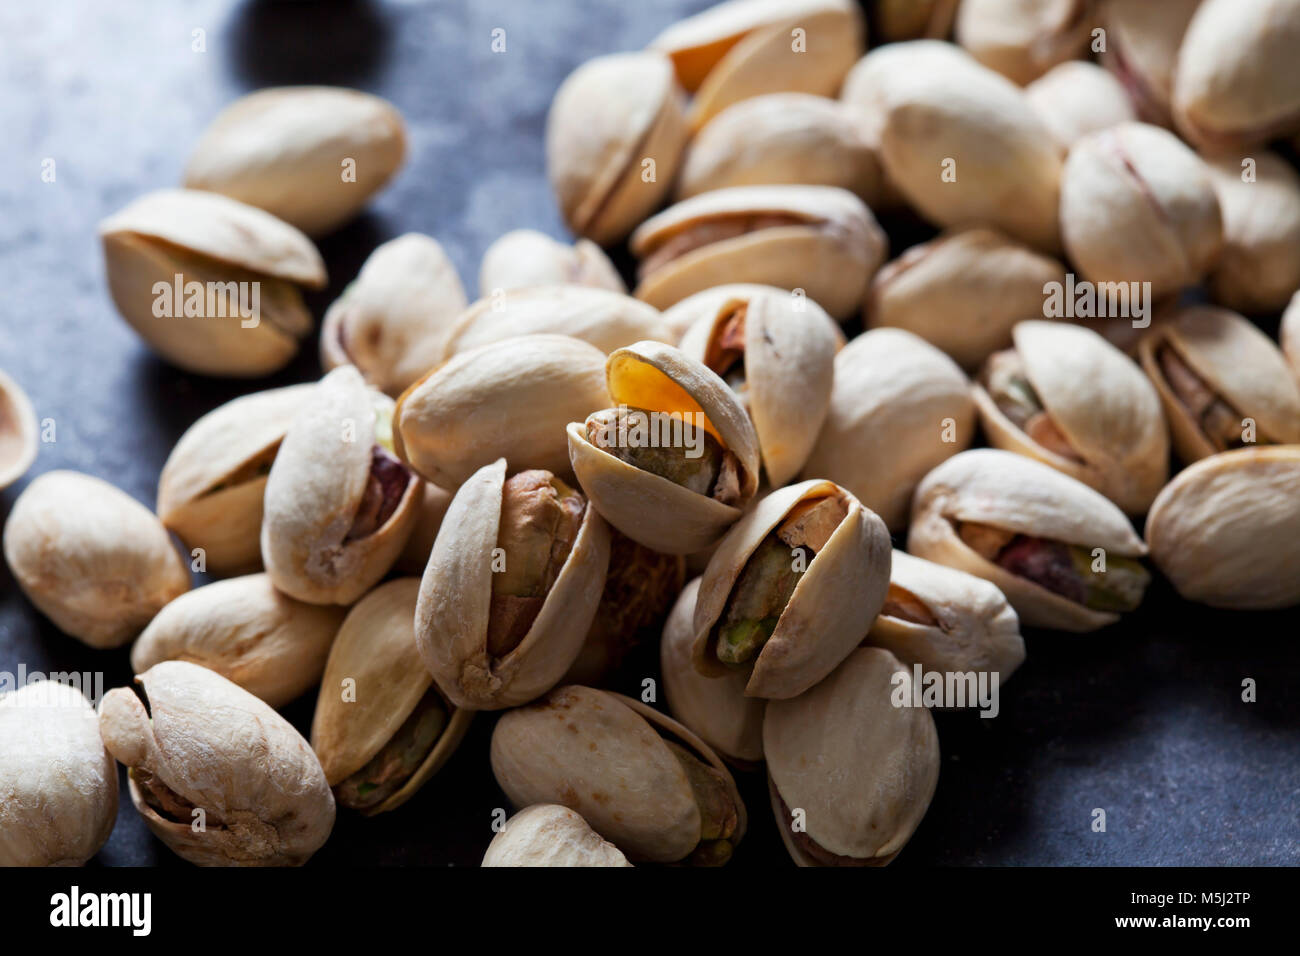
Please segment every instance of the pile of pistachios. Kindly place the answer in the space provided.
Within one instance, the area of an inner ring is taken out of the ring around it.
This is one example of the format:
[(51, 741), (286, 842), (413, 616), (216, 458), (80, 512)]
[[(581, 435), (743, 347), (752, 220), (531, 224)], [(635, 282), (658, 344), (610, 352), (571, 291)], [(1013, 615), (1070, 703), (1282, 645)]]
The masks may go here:
[[(1094, 632), (1139, 607), (1155, 568), (1185, 600), (1236, 610), (1300, 605), (1300, 71), (1300, 0), (874, 0), (732, 0), (668, 27), (645, 47), (581, 64), (557, 90), (545, 132), (548, 175), (574, 244), (522, 228), (485, 250), (474, 303), (437, 240), (411, 233), (379, 246), (321, 320), (320, 381), (245, 394), (193, 422), (162, 467), (154, 512), (95, 476), (52, 470), (27, 484), (4, 521), (4, 559), (28, 599), (62, 631), (94, 648), (129, 648), (137, 686), (112, 689), (95, 709), (77, 692), (38, 683), (0, 698), (0, 864), (81, 864), (105, 843), (117, 813), (119, 761), (136, 810), (165, 845), (194, 864), (300, 865), (328, 840), (337, 814), (398, 812), (455, 753), (476, 713), (491, 712), (491, 770), (517, 814), (484, 827), (484, 865), (725, 864), (759, 808), (744, 806), (733, 774), (766, 774), (776, 827), (799, 866), (886, 865), (920, 825), (938, 784), (940, 749), (930, 703), (914, 707), (920, 673), (1008, 679), (1026, 657), (1021, 629)], [(313, 332), (302, 292), (328, 284), (313, 239), (343, 225), (400, 170), (407, 147), (401, 115), (376, 96), (335, 88), (257, 91), (222, 111), (194, 149), (182, 186), (145, 195), (100, 224), (109, 290), (121, 315), (165, 360), (190, 373), (257, 379), (285, 367)], [(36, 418), (19, 385), (0, 373), (0, 488), (19, 480), (37, 454)], [(929, 239), (894, 252), (878, 218), (930, 228)], [(311, 692), (318, 695), (308, 740), (276, 710)], [(625, 241), (638, 263), (632, 294), (603, 249)], [(629, 661), (657, 641), (659, 668), (628, 676)]]

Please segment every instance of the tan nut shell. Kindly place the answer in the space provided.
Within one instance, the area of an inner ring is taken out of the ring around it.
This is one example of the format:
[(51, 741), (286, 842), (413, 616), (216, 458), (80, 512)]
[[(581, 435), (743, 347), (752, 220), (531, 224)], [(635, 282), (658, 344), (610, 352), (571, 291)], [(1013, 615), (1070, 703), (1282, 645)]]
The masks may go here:
[(1189, 22), (1202, 0), (1106, 0), (1102, 6), (1103, 22), (1109, 42), (1101, 58), (1103, 65), (1116, 75), (1127, 89), (1141, 120), (1167, 127), (1172, 124), (1171, 103), (1175, 71), (1180, 47)]
[(162, 524), (148, 509), (120, 490), (95, 477), (61, 469), (36, 477), (16, 500), (4, 526), (3, 549), (10, 571), (28, 599), (62, 631), (93, 648), (115, 648), (132, 640), (164, 605), (190, 588), (189, 571)]
[(1300, 383), (1300, 291), (1292, 299), (1282, 317), (1280, 329), (1280, 337), (1281, 347), (1285, 358), (1289, 361), (1294, 377)]
[[(329, 784), (334, 787), (361, 769), (389, 742), (434, 684), (420, 658), (413, 629), (420, 579), (409, 577), (388, 581), (367, 594), (348, 612), (328, 657), (311, 726), (311, 742)], [(378, 804), (360, 812), (368, 816), (396, 809), (412, 797), (445, 763), (457, 749), (473, 718), (473, 712), (457, 708), (444, 698), (449, 722), (423, 763), (400, 789)]]
[(187, 660), (216, 672), (278, 709), (317, 685), (335, 636), (346, 612), (341, 608), (307, 604), (288, 597), (275, 590), (266, 574), (254, 574), (211, 583), (179, 596), (160, 611), (136, 641), (131, 650), (131, 667), (138, 675), (163, 660)]
[(94, 709), (77, 688), (52, 681), (40, 681), (0, 695), (0, 853), (0, 867), (79, 866), (95, 855), (109, 837), (117, 818), (118, 788), (116, 766), (101, 741)]
[(508, 290), (538, 285), (573, 284), (626, 294), (627, 288), (617, 270), (601, 248), (590, 240), (580, 239), (570, 246), (536, 230), (520, 229), (506, 233), (493, 242), (484, 253), (479, 272), (479, 295), (488, 299), (498, 290)]
[(901, 531), (905, 526), (913, 488), (930, 469), (969, 446), (974, 436), (976, 413), (968, 379), (951, 359), (918, 337), (900, 329), (874, 329), (853, 339), (836, 357), (830, 411), (802, 472), (806, 478), (826, 478), (845, 488), (882, 519), (892, 531)]
[(25, 474), (35, 460), (38, 447), (38, 434), (37, 423), (31, 403), (24, 391), (10, 376), (0, 370), (0, 491), (11, 485)]
[(1223, 217), (1225, 243), (1223, 253), (1210, 278), (1211, 294), (1216, 303), (1241, 312), (1274, 312), (1283, 308), (1300, 286), (1300, 176), (1292, 165), (1275, 153), (1259, 151), (1252, 157), (1254, 181), (1244, 182), (1243, 158), (1234, 156), (1207, 163), (1218, 196)]
[(953, 526), (952, 521), (975, 522), (1131, 558), (1143, 557), (1148, 550), (1118, 507), (1093, 489), (1033, 459), (998, 449), (977, 449), (958, 454), (929, 473), (916, 490), (907, 544), (909, 553), (989, 580), (1003, 592), (1025, 625), (1079, 632), (1095, 630), (1118, 620), (1118, 614), (1091, 610), (986, 560), (963, 543)]
[(651, 549), (668, 554), (689, 554), (712, 545), (738, 518), (758, 487), (759, 458), (758, 439), (748, 416), (727, 384), (709, 369), (671, 346), (647, 340), (611, 353), (605, 366), (609, 395), (616, 404), (663, 413), (704, 414), (707, 429), (735, 456), (739, 464), (740, 494), (736, 507), (689, 490), (669, 480), (626, 463), (588, 442), (584, 421), (571, 421), (566, 428), (573, 470), (583, 490), (602, 516), (624, 534)]
[(482, 867), (632, 867), (619, 849), (599, 836), (580, 815), (565, 807), (553, 804), (535, 804), (516, 813), (494, 837), (482, 861)]
[(854, 651), (830, 677), (806, 694), (791, 700), (769, 702), (763, 728), (764, 748), (777, 827), (793, 860), (802, 867), (819, 865), (795, 844), (777, 797), (791, 810), (804, 810), (807, 836), (827, 851), (873, 865), (886, 865), (898, 854), (920, 824), (936, 788), (940, 764), (939, 743), (932, 716), (924, 707), (895, 707), (890, 701), (896, 691), (895, 676), (910, 700), (912, 675), (888, 650), (867, 647)]
[(204, 812), (205, 828), (196, 831), (190, 819), (171, 820), (160, 815), (145, 800), (135, 779), (130, 779), (131, 799), (152, 832), (182, 858), (199, 865), (281, 866), (302, 864), (327, 840), (335, 819), (335, 802), (314, 752), (292, 725), (261, 700), (212, 671), (190, 662), (166, 661), (135, 677), (148, 699), (148, 710), (131, 687), (111, 690), (100, 704), (100, 733), (110, 754), (130, 768), (143, 768), (179, 796)]
[(1184, 598), (1218, 607), (1241, 609), (1287, 608), (1300, 602), (1300, 445), (1233, 450), (1200, 460), (1177, 475), (1158, 497), (1147, 520), (1147, 533), (1153, 560)]
[[(799, 300), (799, 305), (817, 322), (826, 312), (822, 307), (797, 291), (780, 290), (775, 286), (753, 283), (728, 283), (710, 288), (686, 297), (660, 314), (672, 340), (679, 343), (687, 331), (700, 320), (701, 316), (715, 312), (729, 300), (778, 291)], [(837, 349), (842, 348), (846, 340), (842, 330), (837, 327)]]
[(1060, 144), (1067, 149), (1077, 140), (1090, 133), (1137, 119), (1132, 103), (1122, 83), (1111, 73), (1090, 61), (1072, 60), (1057, 65), (1024, 88), (1027, 99)]
[(1022, 86), (1036, 79), (1058, 64), (1086, 54), (1092, 26), (1092, 0), (964, 0), (956, 13), (955, 40), (983, 64)]
[(420, 657), (443, 693), (457, 706), (477, 710), (493, 710), (522, 705), (551, 689), (563, 676), (580, 651), (600, 599), (609, 560), (609, 529), (588, 501), (575, 542), (530, 629), (517, 647), (501, 658), (492, 657), (487, 648), (494, 554), (497, 547), (507, 463), (503, 458), (481, 468), (460, 487), (450, 505), (421, 582), (415, 613), (415, 635)]

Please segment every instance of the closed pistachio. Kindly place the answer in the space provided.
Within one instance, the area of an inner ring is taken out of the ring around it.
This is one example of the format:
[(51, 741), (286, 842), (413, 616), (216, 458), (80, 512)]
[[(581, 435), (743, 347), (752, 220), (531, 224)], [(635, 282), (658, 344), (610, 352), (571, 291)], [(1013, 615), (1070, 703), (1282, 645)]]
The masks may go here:
[(1122, 83), (1111, 73), (1089, 61), (1072, 60), (1057, 65), (1025, 87), (1025, 94), (1031, 105), (1061, 146), (1067, 149), (1075, 142), (1088, 134), (1137, 119), (1132, 103)]
[(38, 435), (36, 418), (29, 399), (22, 388), (9, 376), (0, 370), (0, 491), (12, 484), (24, 475), (35, 459), (38, 446)]
[(955, 40), (981, 63), (1023, 86), (1038, 78), (1058, 64), (1085, 55), (1094, 19), (1092, 0), (965, 0), (958, 9), (955, 27)]
[(506, 821), (504, 827), (493, 839), (482, 861), (482, 867), (628, 867), (632, 866), (618, 848), (601, 838), (580, 815), (566, 807), (553, 804), (536, 804), (525, 808)]
[(1300, 174), (1286, 161), (1275, 153), (1259, 151), (1247, 161), (1234, 156), (1207, 163), (1222, 211), (1225, 243), (1222, 256), (1210, 276), (1210, 287), (1214, 302), (1238, 311), (1254, 313), (1275, 312), (1283, 308), (1300, 286)]
[(335, 819), (335, 803), (316, 755), (294, 727), (264, 702), (214, 672), (191, 662), (165, 661), (135, 678), (142, 691), (127, 687), (110, 690), (99, 706), (99, 729), (106, 749), (127, 768), (131, 799), (150, 830), (184, 860), (203, 866), (268, 866), (301, 865), (327, 840)]
[(540, 285), (571, 284), (626, 293), (626, 285), (610, 260), (599, 246), (587, 239), (579, 239), (571, 246), (532, 229), (519, 229), (506, 233), (493, 242), (484, 253), (479, 272), (479, 294), (485, 299), (500, 291)]
[(1101, 58), (1103, 65), (1117, 77), (1126, 89), (1141, 121), (1167, 127), (1172, 125), (1171, 107), (1174, 78), (1180, 48), (1189, 23), (1202, 0), (1103, 0), (1102, 21), (1107, 35), (1107, 46)]
[(65, 633), (96, 649), (122, 646), (136, 636), (164, 605), (190, 588), (188, 569), (158, 518), (131, 497), (97, 477), (61, 470), (46, 473), (33, 480), (16, 500), (4, 526), (3, 549), (10, 571), (28, 599)]
[(426, 567), (435, 540), (454, 494), (429, 482), (423, 482), (420, 501), (416, 504), (417, 514), (414, 526), (406, 543), (394, 566), (400, 572), (417, 576), (421, 575)]
[(265, 376), (285, 366), (298, 351), (300, 340), (311, 332), (312, 319), (299, 288), (320, 289), (326, 285), (325, 267), (315, 247), (300, 231), (260, 209), (207, 191), (167, 189), (147, 194), (99, 224), (110, 291), (119, 312), (152, 349), (179, 368), (200, 374), (248, 377)]
[(1300, 382), (1300, 292), (1296, 292), (1282, 316), (1280, 331), (1281, 346), (1284, 356), (1288, 360), (1295, 378)]
[(959, 0), (869, 0), (867, 6), (875, 43), (882, 44), (926, 38), (944, 39), (951, 33)]
[(1148, 550), (1117, 506), (1088, 486), (1031, 458), (998, 449), (979, 449), (961, 453), (938, 466), (917, 487), (907, 548), (913, 555), (977, 575), (998, 586), (1026, 625), (1080, 632), (1092, 631), (1118, 620), (1120, 614), (1137, 608), (1150, 578), (1139, 560)]

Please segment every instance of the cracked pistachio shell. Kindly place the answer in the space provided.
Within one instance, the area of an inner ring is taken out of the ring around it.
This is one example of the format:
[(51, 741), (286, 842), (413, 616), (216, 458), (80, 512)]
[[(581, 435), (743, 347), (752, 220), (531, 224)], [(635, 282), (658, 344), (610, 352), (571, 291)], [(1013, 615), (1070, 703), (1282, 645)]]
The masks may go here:
[[(303, 864), (328, 838), (335, 819), (335, 803), (316, 755), (292, 725), (261, 700), (216, 673), (189, 661), (166, 661), (135, 677), (143, 692), (127, 687), (113, 689), (101, 701), (99, 727), (106, 749), (128, 768), (131, 799), (152, 832), (179, 856), (200, 866), (278, 866)], [(202, 811), (203, 829), (194, 828), (198, 809)], [(161, 810), (158, 804), (176, 804)]]
[(349, 534), (372, 484), (372, 451), (384, 438), (376, 416), (387, 416), (392, 401), (367, 387), (355, 367), (343, 366), (327, 374), (315, 386), (309, 401), (291, 422), (266, 482), (261, 540), (263, 563), (275, 588), (299, 600), (317, 604), (351, 604), (375, 585), (394, 564), (413, 528), (420, 499), (420, 480), (409, 472), (395, 509), (377, 530), (353, 539)]
[(496, 780), (516, 808), (538, 803), (558, 803), (578, 812), (597, 833), (617, 846), (630, 860), (669, 863), (685, 860), (702, 841), (702, 813), (683, 767), (665, 741), (670, 738), (719, 774), (737, 814), (736, 829), (730, 840), (733, 846), (741, 841), (746, 827), (746, 811), (728, 769), (707, 744), (682, 725), (641, 702), (620, 695), (575, 685), (555, 688), (538, 702), (506, 712), (498, 721), (491, 740), (491, 763)]
[(480, 468), (505, 455), (513, 472), (534, 468), (545, 469), (565, 479), (571, 475), (564, 433), (565, 425), (609, 404), (605, 383), (605, 354), (590, 344), (568, 336), (547, 334), (518, 336), (489, 343), (455, 355), (409, 388), (398, 400), (394, 420), (394, 443), (399, 456), (426, 479), (444, 488), (456, 488)]
[[(888, 240), (869, 209), (854, 194), (832, 186), (758, 185), (721, 189), (684, 200), (643, 223), (630, 238), (631, 252), (641, 260), (636, 296), (663, 310), (696, 292), (727, 283), (761, 283), (788, 289), (801, 289), (835, 318), (842, 320), (858, 308), (871, 277), (885, 257)], [(670, 255), (679, 243), (685, 250)]]
[(717, 659), (718, 627), (726, 612), (733, 591), (752, 554), (800, 503), (838, 496), (848, 512), (807, 565), (772, 632), (749, 666), (746, 696), (781, 700), (799, 695), (828, 675), (860, 642), (883, 605), (888, 587), (891, 550), (889, 533), (880, 518), (832, 482), (814, 479), (775, 490), (757, 503), (728, 531), (703, 573), (693, 620), (694, 638), (691, 657), (697, 670), (706, 677), (723, 677), (735, 671)]
[(538, 231), (529, 229), (519, 229), (506, 233), (493, 242), (484, 253), (479, 272), (479, 295), (485, 299), (497, 292), (540, 285), (570, 284), (622, 293), (627, 293), (626, 285), (611, 261), (598, 245), (586, 239), (579, 239), (571, 246)]
[(1144, 513), (1168, 478), (1169, 434), (1158, 394), (1136, 363), (1094, 331), (1070, 324), (1037, 320), (1018, 323), (1014, 330), (1015, 350), (1023, 364), (1025, 375), (1053, 424), (1079, 459), (1067, 457), (1037, 442), (1005, 414), (981, 384), (974, 385), (974, 395), (984, 433), (992, 446), (1031, 457), (1098, 490), (1130, 515)]
[(584, 492), (602, 516), (622, 533), (653, 550), (669, 554), (690, 554), (712, 545), (736, 521), (757, 490), (760, 462), (757, 436), (748, 415), (729, 386), (711, 370), (669, 345), (647, 341), (614, 351), (605, 363), (608, 393), (616, 405), (676, 415), (704, 415), (705, 429), (738, 459), (739, 495), (735, 505), (726, 504), (619, 459), (589, 442), (584, 421), (570, 421), (566, 429), (573, 470)]
[(507, 464), (503, 457), (477, 471), (455, 493), (422, 579), (415, 611), (415, 635), (420, 657), (443, 693), (457, 706), (477, 710), (497, 710), (527, 703), (555, 686), (578, 655), (600, 600), (609, 561), (609, 528), (588, 501), (574, 543), (534, 620), (518, 646), (498, 658), (488, 646), (493, 574), (502, 571), (496, 564)]
[[(884, 866), (896, 857), (919, 825), (936, 790), (941, 754), (933, 718), (925, 707), (895, 707), (891, 699), (900, 690), (911, 699), (911, 673), (887, 649), (865, 648), (854, 651), (830, 677), (799, 698), (769, 703), (762, 728), (770, 791), (777, 826), (792, 858), (799, 866), (819, 866), (825, 862), (810, 854), (800, 837), (817, 845), (822, 855), (836, 856), (835, 865)], [(803, 810), (806, 833), (793, 834), (790, 813)]]
[[(421, 660), (413, 628), (420, 582), (416, 577), (394, 579), (375, 588), (349, 610), (330, 651), (321, 684), (311, 729), (311, 741), (330, 787), (335, 787), (362, 769), (390, 742), (431, 688), (442, 697)], [(472, 721), (473, 712), (457, 708), (443, 697), (448, 721), (431, 750), (401, 788), (376, 805), (360, 811), (368, 816), (395, 809), (409, 800), (453, 755)]]
[(885, 44), (924, 38), (944, 39), (951, 33), (959, 0), (869, 0), (868, 4), (876, 44)]
[(1022, 86), (1036, 79), (1058, 64), (1086, 55), (1093, 22), (1092, 0), (964, 0), (956, 14), (955, 38), (976, 60)]
[(1102, 9), (1102, 21), (1107, 33), (1107, 47), (1101, 57), (1102, 64), (1118, 78), (1127, 91), (1142, 121), (1168, 127), (1172, 124), (1171, 105), (1174, 77), (1180, 47), (1189, 22), (1202, 0), (1105, 0)]
[(1300, 292), (1296, 292), (1281, 319), (1280, 335), (1281, 347), (1285, 357), (1289, 361), (1294, 377), (1300, 383)]
[(40, 681), (0, 695), (0, 825), (0, 867), (81, 866), (107, 841), (116, 821), (118, 806), (117, 772), (112, 757), (105, 751), (94, 709), (78, 689), (55, 681)]
[[(311, 331), (311, 315), (302, 299), (300, 288), (320, 289), (326, 285), (325, 267), (317, 250), (302, 232), (264, 211), (226, 197), (202, 191), (167, 189), (145, 195), (99, 224), (110, 291), (119, 312), (151, 348), (178, 367), (198, 374), (250, 377), (267, 375), (285, 366), (298, 351), (300, 340)], [(204, 315), (185, 315), (192, 282), (204, 284)], [(181, 302), (175, 303), (177, 275), (182, 279)], [(217, 314), (208, 316), (206, 299), (213, 299)]]
[(1225, 243), (1222, 256), (1210, 276), (1211, 294), (1215, 302), (1234, 310), (1253, 313), (1275, 312), (1283, 309), (1300, 285), (1300, 176), (1293, 166), (1275, 153), (1261, 151), (1252, 157), (1253, 182), (1244, 181), (1244, 158), (1235, 156), (1207, 162), (1222, 211)]
[(38, 430), (36, 418), (30, 401), (21, 387), (6, 373), (0, 370), (0, 490), (11, 485), (25, 474), (35, 459), (38, 447)]
[(1122, 83), (1111, 73), (1090, 61), (1072, 60), (1056, 66), (1025, 87), (1025, 94), (1032, 106), (1063, 148), (1067, 149), (1076, 141), (1090, 133), (1137, 119), (1132, 103)]
[(1178, 474), (1162, 491), (1148, 516), (1147, 533), (1153, 560), (1183, 598), (1217, 607), (1240, 609), (1267, 609), (1300, 604), (1300, 450), (1298, 445), (1233, 450), (1202, 459)]
[[(715, 313), (729, 300), (777, 291), (800, 300), (800, 307), (818, 316), (826, 313), (815, 301), (810, 304), (806, 296), (797, 291), (782, 290), (772, 286), (755, 283), (729, 283), (712, 287), (687, 297), (661, 313), (673, 341), (680, 343), (686, 332), (706, 314)], [(843, 332), (837, 326), (837, 349), (843, 347), (845, 340)]]
[(374, 249), (356, 278), (330, 307), (322, 323), (320, 346), (322, 366), (327, 370), (346, 364), (354, 364), (371, 385), (391, 396), (397, 396), (441, 361), (453, 320), (466, 308), (466, 297), (456, 270), (436, 240), (417, 233), (408, 233)]
[(134, 638), (164, 605), (190, 588), (189, 571), (160, 521), (138, 501), (101, 479), (71, 471), (58, 470), (44, 473), (31, 482), (15, 502), (4, 527), (3, 550), (11, 572), (27, 598), (63, 632), (94, 648), (117, 648)]
[(548, 114), (546, 133), (547, 172), (561, 212), (573, 232), (604, 246), (616, 243), (660, 204), (674, 179), (688, 135), (682, 93), (674, 77), (671, 63), (657, 52), (629, 52), (597, 57), (577, 68), (559, 87)]
[(181, 539), (187, 549), (203, 549), (207, 571), (215, 575), (238, 574), (261, 567), (260, 531), (263, 515), (263, 498), (269, 470), (291, 421), (311, 395), (314, 384), (301, 384), (239, 396), (202, 416), (187, 429), (169, 455), (159, 478), (156, 512), (164, 525)]
[(1257, 440), (1277, 444), (1300, 444), (1300, 387), (1275, 343), (1248, 320), (1228, 310), (1205, 306), (1183, 308), (1167, 322), (1156, 324), (1138, 345), (1142, 366), (1157, 389), (1170, 424), (1175, 452), (1185, 464), (1221, 451), (1172, 390), (1156, 357), (1161, 348), (1167, 346), (1234, 412), (1255, 422)]
[(954, 456), (927, 475), (916, 491), (907, 543), (909, 553), (989, 580), (1003, 592), (1025, 625), (1079, 632), (1092, 631), (1118, 620), (1119, 614), (1089, 608), (990, 562), (966, 545), (955, 529), (954, 522), (972, 522), (1090, 549), (1102, 548), (1108, 555), (1137, 559), (1148, 551), (1121, 510), (1098, 492), (1047, 465), (1024, 456), (997, 449), (975, 449)]
[(826, 478), (843, 487), (883, 520), (892, 531), (901, 531), (906, 525), (912, 491), (929, 470), (971, 445), (977, 414), (967, 377), (951, 359), (918, 337), (901, 329), (882, 328), (869, 331), (852, 340), (836, 357), (830, 409), (802, 472), (806, 478)]
[[(219, 193), (263, 209), (313, 236), (327, 234), (349, 220), (384, 186), (404, 161), (406, 146), (403, 119), (393, 105), (376, 96), (345, 88), (318, 86), (296, 86), (260, 90), (235, 100), (216, 117), (196, 146), (185, 170), (185, 186)], [(349, 167), (354, 178), (343, 178)]]
[(131, 647), (131, 668), (138, 674), (165, 660), (189, 660), (221, 675), (278, 709), (317, 685), (335, 636), (346, 612), (341, 608), (308, 604), (292, 599), (274, 589), (267, 574), (253, 574), (212, 583), (180, 595), (158, 613)]
[(454, 494), (429, 482), (423, 482), (420, 501), (416, 505), (418, 514), (413, 529), (394, 567), (402, 573), (421, 576), (426, 566), (435, 540)]
[(504, 829), (494, 837), (482, 861), (482, 867), (628, 867), (632, 866), (617, 847), (601, 838), (580, 815), (566, 807), (553, 804), (535, 804), (520, 811), (506, 821)]

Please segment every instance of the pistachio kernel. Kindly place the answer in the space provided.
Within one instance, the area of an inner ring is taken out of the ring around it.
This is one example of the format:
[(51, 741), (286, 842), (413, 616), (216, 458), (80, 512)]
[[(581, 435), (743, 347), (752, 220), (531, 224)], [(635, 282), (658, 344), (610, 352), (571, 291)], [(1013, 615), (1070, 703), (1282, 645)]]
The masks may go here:
[[(1245, 446), (1242, 424), (1243, 416), (1236, 410), (1184, 361), (1173, 347), (1165, 343), (1157, 350), (1156, 357), (1166, 384), (1177, 400), (1197, 423), (1201, 431), (1218, 452)], [(1257, 444), (1272, 444), (1265, 436), (1257, 436)]]
[(675, 418), (671, 423), (674, 434), (680, 428), (681, 441), (661, 442), (656, 422), (660, 414), (639, 408), (620, 407), (600, 411), (588, 417), (586, 424), (588, 441), (627, 464), (656, 475), (697, 493), (711, 497), (725, 504), (733, 504), (739, 497), (739, 465), (734, 454), (708, 432), (683, 419)]
[(448, 722), (447, 708), (439, 693), (431, 687), (390, 740), (359, 770), (334, 788), (335, 796), (339, 803), (357, 810), (369, 809), (383, 802), (403, 787), (425, 762), (445, 730)]
[(666, 745), (683, 767), (701, 815), (701, 841), (689, 857), (690, 863), (697, 866), (721, 866), (729, 860), (733, 849), (731, 841), (738, 823), (738, 812), (723, 775), (702, 761), (680, 744), (670, 740), (665, 740)]
[(1009, 349), (990, 356), (982, 377), (982, 382), (1000, 411), (1034, 442), (1057, 456), (1076, 462), (1083, 461), (1044, 407), (1040, 397), (1028, 378), (1023, 360), (1016, 350)]

